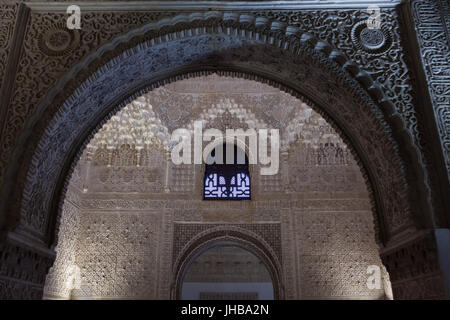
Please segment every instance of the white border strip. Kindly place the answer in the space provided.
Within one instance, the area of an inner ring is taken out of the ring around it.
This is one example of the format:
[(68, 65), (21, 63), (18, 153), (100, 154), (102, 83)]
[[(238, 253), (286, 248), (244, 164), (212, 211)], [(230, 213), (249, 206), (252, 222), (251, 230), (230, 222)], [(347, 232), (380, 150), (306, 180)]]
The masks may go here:
[(24, 2), (33, 12), (66, 12), (67, 7), (71, 5), (78, 5), (82, 11), (89, 12), (125, 12), (132, 11), (136, 12), (143, 11), (207, 11), (211, 10), (216, 11), (243, 11), (266, 10), (289, 10), (312, 9), (331, 9), (366, 8), (371, 5), (376, 5), (380, 7), (395, 7), (407, 0), (381, 0), (377, 1), (371, 0), (320, 0), (264, 1), (197, 1), (107, 1), (103, 2), (91, 1), (42, 2), (42, 1)]

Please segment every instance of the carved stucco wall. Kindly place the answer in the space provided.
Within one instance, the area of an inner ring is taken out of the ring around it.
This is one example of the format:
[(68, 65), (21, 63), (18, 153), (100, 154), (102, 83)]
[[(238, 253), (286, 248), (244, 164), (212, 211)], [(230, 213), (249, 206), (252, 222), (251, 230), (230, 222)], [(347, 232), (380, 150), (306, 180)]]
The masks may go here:
[[(70, 43), (57, 44), (53, 51), (43, 46), (43, 38), (61, 34), (61, 28), (65, 21), (65, 13), (60, 11), (49, 15), (42, 12), (54, 9), (44, 10), (34, 7), (30, 13), (26, 5), (21, 8), (28, 14), (22, 14), (23, 22), (15, 31), (17, 36), (16, 50), (11, 50), (13, 36), (11, 29), (14, 23), (10, 13), (12, 7), (17, 13), (18, 1), (7, 1), (1, 5), (2, 13), (7, 11), (4, 22), (8, 26), (0, 28), (2, 46), (0, 46), (0, 68), (5, 75), (2, 80), (2, 104), (6, 105), (0, 114), (2, 155), (0, 179), (3, 183), (5, 168), (16, 143), (17, 137), (30, 115), (34, 114), (46, 91), (75, 63), (97, 48), (119, 34), (136, 27), (159, 19), (165, 15), (177, 15), (169, 9), (163, 13), (154, 11), (142, 12), (83, 12), (84, 29), (79, 39), (76, 33), (69, 35)], [(408, 67), (406, 51), (403, 47), (405, 37), (397, 26), (402, 27), (403, 20), (398, 15), (398, 9), (382, 7), (383, 18), (393, 30), (385, 39), (393, 39), (393, 43), (384, 42), (381, 48), (385, 50), (391, 45), (386, 55), (369, 49), (380, 36), (358, 41), (361, 29), (354, 25), (366, 19), (364, 10), (348, 9), (326, 9), (322, 6), (321, 11), (309, 9), (303, 10), (250, 10), (255, 14), (273, 17), (277, 20), (297, 25), (302, 29), (314, 33), (319, 39), (328, 39), (333, 46), (343, 50), (382, 84), (389, 94), (390, 99), (403, 101), (396, 104), (399, 114), (404, 114), (405, 125), (416, 133), (415, 124), (420, 122), (420, 114), (416, 117), (408, 111), (412, 102), (417, 110), (421, 107), (415, 104), (413, 85), (410, 76), (412, 66)], [(435, 1), (413, 1), (418, 18), (414, 23), (420, 26), (417, 30), (420, 44), (423, 48), (434, 43), (440, 48), (444, 56), (435, 50), (429, 51), (429, 55), (424, 55), (424, 68), (426, 72), (433, 70), (440, 75), (427, 78), (431, 82), (439, 78), (445, 78), (446, 66), (440, 67), (445, 58), (444, 24), (440, 22), (445, 20), (448, 27), (448, 9), (428, 11)], [(441, 136), (446, 134), (446, 111), (445, 98), (448, 86), (436, 85), (437, 90), (433, 90), (437, 123), (439, 127), (444, 153), (446, 140)], [(5, 296), (39, 296), (39, 282), (30, 283), (29, 295), (21, 283), (9, 283), (4, 281)], [(437, 164), (424, 152), (425, 164), (429, 171), (430, 177), (425, 176), (425, 187), (435, 191), (439, 188), (433, 180), (433, 167)], [(399, 265), (413, 265), (407, 261), (398, 258), (394, 251), (387, 259), (393, 270)], [(417, 293), (421, 290), (410, 290), (408, 281), (402, 279), (400, 296), (409, 297), (411, 292)], [(427, 283), (427, 291), (422, 296), (428, 293), (435, 295), (440, 279), (436, 275), (434, 284)], [(429, 135), (419, 127), (415, 139), (427, 142)], [(402, 274), (399, 278), (405, 279), (404, 274), (411, 274), (414, 278), (414, 270), (404, 267), (395, 274)], [(14, 264), (12, 261), (4, 270), (14, 278)], [(413, 256), (421, 257), (420, 251), (406, 249)], [(24, 272), (23, 277), (38, 278), (33, 270), (29, 275)], [(439, 267), (434, 261), (430, 263), (437, 274)], [(426, 278), (423, 283), (417, 280), (417, 287), (425, 286)], [(13, 179), (19, 185), (23, 178)], [(146, 202), (136, 200), (141, 207)], [(440, 39), (435, 42), (434, 35), (438, 35)], [(4, 197), (10, 199), (18, 199), (21, 197)], [(44, 259), (46, 264), (52, 259)], [(5, 74), (8, 65), (10, 72)], [(33, 203), (31, 207), (36, 208), (37, 204)], [(171, 170), (170, 177), (175, 176)], [(37, 131), (32, 134), (38, 135)]]
[[(108, 121), (89, 143), (72, 178), (77, 184), (77, 219), (71, 207), (73, 188), (69, 188), (63, 208), (56, 262), (47, 279), (45, 297), (100, 298), (170, 298), (174, 279), (174, 264), (192, 238), (212, 228), (230, 225), (258, 235), (281, 264), (284, 295), (287, 299), (310, 298), (355, 298), (376, 299), (390, 297), (390, 286), (385, 270), (382, 276), (386, 281), (379, 290), (369, 290), (366, 286), (368, 265), (378, 265), (383, 270), (375, 238), (374, 220), (366, 185), (358, 166), (342, 140), (322, 118), (303, 102), (267, 85), (256, 82), (212, 75), (178, 82), (151, 91), (130, 104)], [(179, 127), (188, 127), (195, 119), (203, 119), (206, 127), (213, 124), (237, 129), (236, 125), (256, 126), (260, 123), (279, 128), (283, 147), (279, 174), (272, 176), (259, 175), (258, 165), (252, 166), (252, 201), (202, 201), (202, 165), (176, 167), (168, 159), (167, 134)], [(64, 284), (68, 276), (67, 266), (75, 263), (80, 269), (80, 285), (68, 294)], [(209, 125), (204, 113), (217, 114)], [(293, 118), (300, 126), (289, 126)]]

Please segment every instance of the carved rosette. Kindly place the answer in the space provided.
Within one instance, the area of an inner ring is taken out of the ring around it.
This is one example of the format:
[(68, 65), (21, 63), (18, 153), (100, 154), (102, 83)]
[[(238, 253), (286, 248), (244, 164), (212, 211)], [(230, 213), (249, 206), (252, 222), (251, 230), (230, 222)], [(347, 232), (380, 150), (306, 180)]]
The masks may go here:
[(391, 47), (392, 43), (392, 39), (385, 25), (382, 24), (381, 29), (370, 28), (367, 26), (367, 22), (368, 21), (364, 20), (357, 23), (353, 28), (351, 32), (351, 37), (354, 44), (359, 50), (363, 50), (373, 55), (382, 55)]
[(67, 55), (71, 53), (80, 43), (80, 34), (78, 30), (74, 29), (73, 30), (69, 29), (61, 24), (57, 25), (49, 28), (42, 33), (39, 39), (39, 49), (45, 54), (51, 56), (56, 56)]

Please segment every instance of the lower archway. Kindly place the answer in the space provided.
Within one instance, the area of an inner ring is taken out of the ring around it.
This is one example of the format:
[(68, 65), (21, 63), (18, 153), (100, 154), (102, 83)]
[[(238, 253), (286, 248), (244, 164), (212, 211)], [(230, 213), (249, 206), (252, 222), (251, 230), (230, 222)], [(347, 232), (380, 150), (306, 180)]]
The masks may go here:
[(188, 266), (182, 282), (180, 300), (274, 300), (274, 289), (270, 273), (262, 260), (251, 252), (234, 243), (229, 243), (217, 243), (201, 252), (190, 262)]
[[(234, 291), (248, 294), (251, 293), (251, 297), (246, 298), (256, 298), (255, 293), (261, 290), (259, 297), (266, 299), (284, 299), (284, 291), (282, 269), (279, 259), (273, 249), (266, 241), (256, 234), (250, 231), (236, 226), (228, 225), (217, 226), (200, 233), (188, 242), (178, 256), (174, 264), (173, 274), (174, 282), (172, 290), (172, 299), (194, 298), (191, 295), (198, 294), (197, 298), (201, 298), (199, 290), (202, 285), (193, 284), (185, 286), (185, 282), (191, 280), (195, 280), (195, 274), (190, 274), (192, 264), (205, 254), (209, 252), (213, 254), (219, 252), (218, 248), (225, 246), (232, 248), (229, 252), (239, 253), (246, 257), (250, 257), (250, 261), (256, 262), (262, 265), (261, 274), (258, 275), (248, 270), (244, 276), (247, 281), (240, 281), (247, 283), (240, 287), (244, 290)], [(225, 295), (233, 293), (229, 285), (223, 285), (224, 292), (212, 292), (227, 298), (233, 298)], [(253, 287), (254, 291), (256, 286), (249, 285), (251, 278), (259, 280), (259, 290), (250, 292), (245, 288)], [(208, 283), (207, 291), (211, 292), (211, 287)], [(226, 279), (222, 277), (226, 282), (230, 282), (231, 278)], [(269, 287), (273, 292), (268, 292)]]

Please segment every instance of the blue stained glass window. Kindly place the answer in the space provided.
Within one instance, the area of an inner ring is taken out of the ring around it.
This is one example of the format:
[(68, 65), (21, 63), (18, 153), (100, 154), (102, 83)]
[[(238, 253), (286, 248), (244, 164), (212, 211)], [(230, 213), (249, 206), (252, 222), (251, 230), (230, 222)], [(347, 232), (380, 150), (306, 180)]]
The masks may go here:
[(222, 153), (223, 157), (222, 161), (218, 161), (215, 156), (216, 149), (211, 152), (211, 155), (214, 159), (211, 164), (206, 164), (204, 182), (204, 200), (211, 200), (216, 199), (219, 200), (238, 200), (251, 199), (250, 180), (248, 161), (247, 156), (242, 157), (243, 151), (235, 146), (234, 147), (234, 160), (227, 162), (227, 149), (226, 144), (222, 146)]

